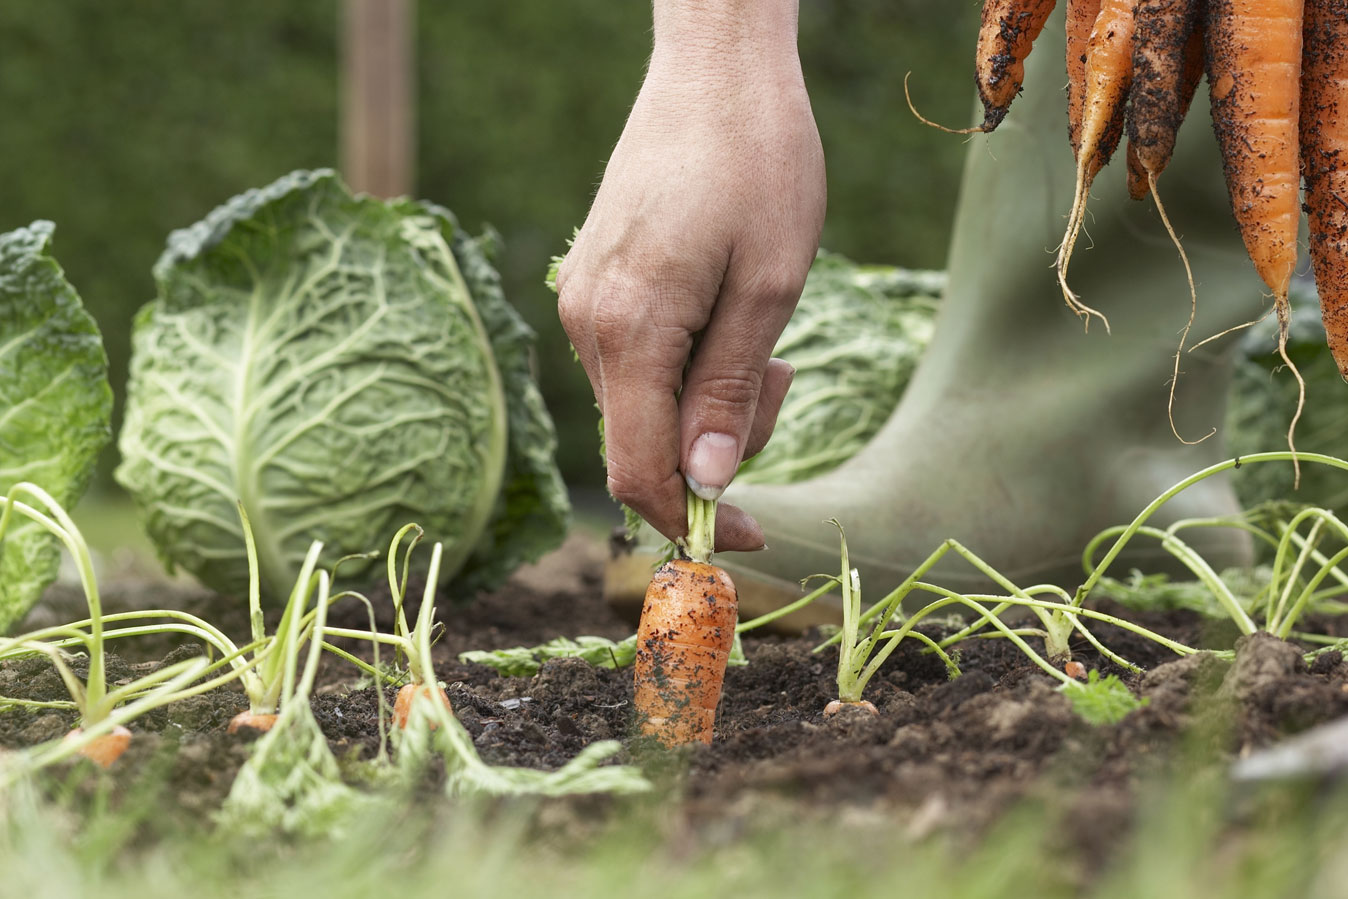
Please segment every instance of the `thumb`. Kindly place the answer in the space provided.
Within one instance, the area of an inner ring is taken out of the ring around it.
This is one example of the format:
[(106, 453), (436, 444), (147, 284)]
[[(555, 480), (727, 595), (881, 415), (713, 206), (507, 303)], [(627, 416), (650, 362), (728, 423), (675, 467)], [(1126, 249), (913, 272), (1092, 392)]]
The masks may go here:
[(800, 291), (800, 284), (793, 282), (749, 291), (723, 291), (686, 374), (679, 402), (682, 472), (692, 492), (706, 499), (716, 499), (729, 484), (748, 447), (773, 346), (789, 319)]

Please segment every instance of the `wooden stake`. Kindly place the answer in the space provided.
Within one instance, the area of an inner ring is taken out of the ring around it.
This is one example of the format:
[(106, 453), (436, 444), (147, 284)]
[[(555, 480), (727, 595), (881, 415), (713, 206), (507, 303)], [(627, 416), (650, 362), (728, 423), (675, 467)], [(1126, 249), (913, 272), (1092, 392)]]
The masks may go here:
[(343, 176), (353, 190), (387, 198), (412, 193), (415, 158), (414, 23), (414, 0), (343, 0), (343, 31), (341, 151)]

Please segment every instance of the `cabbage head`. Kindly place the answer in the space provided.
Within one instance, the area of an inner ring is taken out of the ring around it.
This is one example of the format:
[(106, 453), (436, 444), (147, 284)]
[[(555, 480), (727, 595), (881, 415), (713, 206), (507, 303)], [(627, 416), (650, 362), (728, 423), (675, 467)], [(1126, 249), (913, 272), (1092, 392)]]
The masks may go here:
[[(55, 228), (51, 222), (41, 221), (0, 235), (0, 513), (5, 496), (17, 482), (33, 482), (69, 510), (89, 484), (98, 455), (110, 440), (111, 391), (107, 377), (107, 361), (100, 333), (48, 248)], [(55, 535), (23, 516), (13, 514), (0, 539), (0, 633), (8, 632), (25, 617), (58, 573), (62, 544)], [(29, 495), (16, 498), (41, 508)]]
[[(173, 232), (154, 270), (158, 296), (137, 314), (118, 480), (132, 493), (165, 564), (184, 567), (213, 589), (233, 593), (247, 588), (248, 569), (236, 501), (245, 507), (256, 535), (263, 586), (272, 597), (288, 591), (311, 540), (325, 543), (325, 562), (385, 548), (395, 529), (412, 520), (424, 526), (428, 540), (445, 542), (445, 570), (465, 591), (496, 586), (514, 567), (556, 546), (565, 534), (570, 508), (554, 460), (555, 434), (528, 366), (533, 334), (506, 302), (490, 259), (494, 237), (469, 238), (448, 211), (428, 203), (353, 196), (330, 170), (296, 172), (232, 199), (190, 228)], [(343, 573), (356, 576), (367, 561), (343, 564)]]
[(889, 266), (857, 265), (839, 254), (820, 251), (809, 273), (795, 312), (772, 352), (797, 368), (794, 380), (781, 409), (773, 435), (763, 451), (743, 464), (736, 478), (740, 483), (791, 483), (826, 473), (854, 456), (889, 419), (931, 338), (938, 299), (947, 281), (943, 272), (908, 270)]

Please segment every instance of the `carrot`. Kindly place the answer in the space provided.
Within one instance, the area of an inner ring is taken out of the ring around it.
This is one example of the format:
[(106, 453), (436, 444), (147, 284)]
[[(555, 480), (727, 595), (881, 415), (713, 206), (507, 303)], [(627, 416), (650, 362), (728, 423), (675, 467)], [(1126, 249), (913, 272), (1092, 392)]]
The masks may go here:
[(976, 50), (975, 79), (985, 118), (980, 130), (990, 132), (1000, 124), (1023, 84), (1026, 58), (1055, 5), (1056, 0), (985, 0)]
[(1069, 0), (1066, 12), (1066, 55), (1069, 141), (1075, 157), (1079, 152), (1082, 114), (1084, 107), (1086, 56), (1090, 34), (1101, 9), (1101, 0)]
[(280, 715), (273, 713), (255, 713), (251, 711), (244, 711), (233, 717), (227, 725), (227, 733), (235, 734), (244, 728), (261, 733), (271, 731)]
[[(1069, 307), (1089, 323), (1089, 315), (1099, 316), (1108, 330), (1108, 322), (1102, 314), (1082, 303), (1067, 285), (1067, 269), (1075, 243), (1082, 227), (1089, 190), (1095, 176), (1107, 163), (1122, 136), (1128, 89), (1131, 81), (1134, 22), (1132, 0), (1103, 0), (1086, 45), (1084, 75), (1080, 90), (1082, 98), (1079, 123), (1073, 144), (1077, 165), (1074, 199), (1064, 240), (1059, 249), (1056, 265), (1060, 285)], [(1071, 82), (1069, 77), (1069, 131), (1072, 127)]]
[[(1172, 156), (1178, 129), (1187, 112), (1203, 72), (1203, 0), (1139, 0), (1135, 13), (1135, 35), (1132, 64), (1133, 71), (1127, 120), (1130, 162), (1135, 157), (1144, 175), (1141, 190), (1144, 195), (1148, 191), (1147, 176), (1158, 178)], [(1140, 197), (1130, 183), (1130, 193), (1136, 200)]]
[(1288, 443), (1295, 454), (1293, 435), (1304, 404), (1304, 382), (1285, 352), (1290, 316), (1288, 293), (1297, 255), (1296, 240), (1299, 221), (1299, 83), (1301, 75), (1303, 0), (1209, 0), (1207, 20), (1207, 67), (1213, 120), (1232, 206), (1245, 246), (1258, 274), (1273, 293), (1279, 328), (1278, 351), (1300, 384), (1298, 406), (1288, 430)]
[[(78, 751), (78, 754), (103, 768), (107, 769), (124, 754), (132, 739), (132, 732), (124, 726), (118, 725), (109, 732), (94, 739)], [(84, 731), (80, 728), (75, 728), (63, 739), (72, 740), (79, 738)]]
[(1300, 107), (1300, 140), (1302, 175), (1305, 186), (1305, 205), (1309, 216), (1310, 252), (1328, 344), (1343, 377), (1348, 378), (1348, 171), (1348, 0), (1305, 0), (1304, 43)]
[(879, 715), (878, 710), (873, 703), (867, 700), (862, 700), (854, 702), (849, 701), (845, 702), (838, 699), (834, 699), (827, 703), (822, 714), (826, 718), (832, 717), (842, 711), (843, 707), (853, 707), (868, 712), (873, 715)]
[[(452, 713), (452, 705), (444, 689), (430, 684), (408, 683), (401, 687), (396, 695), (392, 718), (393, 723), (396, 727), (406, 729), (409, 720), (413, 703), (420, 694), (432, 699), (436, 699)], [(432, 722), (432, 729), (439, 726)]]
[(984, 108), (984, 121), (979, 125), (967, 128), (951, 128), (930, 120), (917, 110), (909, 93), (909, 72), (904, 77), (904, 92), (910, 111), (925, 124), (949, 133), (962, 134), (993, 132), (1005, 117), (1011, 104), (1022, 88), (1025, 62), (1055, 5), (1057, 0), (984, 0), (975, 57), (975, 83)]
[(637, 636), (634, 705), (641, 718), (641, 731), (668, 746), (711, 742), (715, 714), (733, 641), (737, 614), (735, 586), (724, 570), (707, 562), (676, 559), (657, 568), (646, 594)]
[(1184, 265), (1191, 301), (1189, 318), (1182, 330), (1169, 385), (1168, 418), (1175, 437), (1185, 444), (1199, 443), (1216, 433), (1215, 426), (1203, 437), (1191, 442), (1179, 434), (1173, 414), (1180, 362), (1196, 315), (1197, 295), (1190, 262), (1157, 191), (1157, 180), (1171, 159), (1179, 127), (1187, 113), (1203, 71), (1203, 0), (1139, 0), (1135, 12), (1135, 33), (1132, 62), (1133, 72), (1127, 119), (1128, 142), (1128, 190), (1134, 200), (1150, 192), (1163, 223)]
[(1085, 680), (1087, 677), (1087, 671), (1084, 665), (1078, 661), (1067, 661), (1064, 666), (1064, 672), (1070, 677), (1077, 680)]

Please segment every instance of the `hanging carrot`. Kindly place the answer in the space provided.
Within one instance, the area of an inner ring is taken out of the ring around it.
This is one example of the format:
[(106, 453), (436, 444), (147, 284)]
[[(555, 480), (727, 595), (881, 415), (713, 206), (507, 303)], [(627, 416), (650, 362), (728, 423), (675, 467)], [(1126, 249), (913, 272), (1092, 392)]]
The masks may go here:
[(1026, 60), (1033, 45), (1055, 5), (1056, 0), (985, 0), (976, 50), (975, 80), (985, 116), (981, 127), (973, 130), (991, 132), (1000, 124), (1023, 84)]
[[(1131, 80), (1134, 27), (1134, 0), (1103, 0), (1086, 45), (1084, 75), (1080, 90), (1082, 98), (1079, 123), (1073, 143), (1077, 166), (1074, 200), (1063, 242), (1059, 249), (1056, 265), (1059, 283), (1069, 307), (1081, 317), (1099, 316), (1108, 328), (1108, 322), (1102, 314), (1082, 303), (1067, 285), (1067, 271), (1073, 249), (1082, 227), (1089, 190), (1094, 178), (1109, 160), (1122, 135), (1127, 96)], [(1072, 81), (1069, 76), (1069, 129), (1073, 127), (1071, 113)]]
[(1205, 8), (1203, 0), (1139, 0), (1135, 12), (1135, 30), (1127, 126), (1128, 192), (1135, 200), (1150, 193), (1162, 222), (1184, 266), (1191, 301), (1190, 312), (1174, 356), (1167, 407), (1169, 422), (1175, 437), (1186, 444), (1198, 443), (1216, 433), (1215, 427), (1203, 437), (1190, 441), (1180, 434), (1173, 415), (1176, 390), (1180, 375), (1180, 363), (1197, 311), (1197, 292), (1188, 257), (1161, 201), (1156, 182), (1172, 157), (1178, 130), (1186, 115), (1203, 72), (1204, 31), (1201, 23)]
[[(1187, 112), (1203, 72), (1203, 3), (1199, 0), (1139, 0), (1135, 13), (1135, 35), (1127, 120), (1130, 195), (1136, 200), (1150, 191), (1149, 181), (1159, 177), (1172, 157), (1178, 130)], [(1141, 176), (1141, 185), (1134, 183), (1134, 158)]]
[(1342, 375), (1348, 379), (1348, 0), (1305, 0), (1304, 43), (1300, 105), (1300, 139), (1302, 175), (1305, 186), (1305, 206), (1309, 215), (1310, 253), (1329, 347)]
[(1304, 382), (1285, 351), (1290, 317), (1288, 293), (1297, 255), (1296, 239), (1299, 220), (1299, 117), (1302, 46), (1303, 0), (1209, 0), (1207, 23), (1207, 67), (1214, 127), (1221, 151), (1228, 190), (1238, 226), (1255, 269), (1273, 293), (1279, 328), (1278, 351), (1299, 382), (1298, 406), (1288, 430), (1288, 444), (1295, 451), (1293, 436), (1304, 402)]
[(1069, 140), (1075, 157), (1079, 154), (1082, 114), (1084, 109), (1086, 58), (1090, 35), (1101, 8), (1101, 0), (1068, 0), (1066, 15), (1066, 55)]

